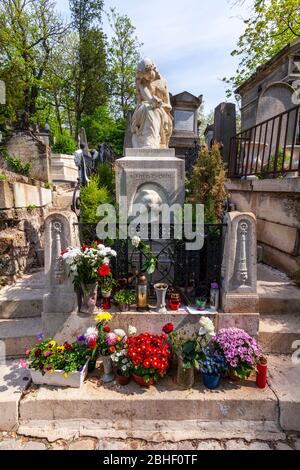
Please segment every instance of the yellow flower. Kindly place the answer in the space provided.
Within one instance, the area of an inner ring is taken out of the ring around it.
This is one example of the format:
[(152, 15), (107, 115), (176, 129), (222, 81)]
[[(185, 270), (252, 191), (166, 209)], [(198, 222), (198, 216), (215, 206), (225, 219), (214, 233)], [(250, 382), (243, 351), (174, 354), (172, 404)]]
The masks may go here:
[(66, 348), (62, 345), (58, 347), (57, 350), (58, 353), (62, 353), (65, 349)]
[(48, 371), (50, 373), (48, 374), (53, 374), (54, 373), (54, 369), (52, 369)]
[(106, 321), (108, 322), (112, 320), (112, 315), (110, 313), (106, 312), (101, 312), (103, 313), (98, 314), (95, 318), (96, 323), (98, 323)]
[(54, 348), (56, 345), (57, 344), (56, 341), (50, 341), (48, 345), (49, 348)]
[(119, 344), (122, 340), (121, 336), (117, 336), (116, 339), (116, 340)]
[(66, 378), (68, 377), (68, 373), (66, 372), (62, 375)]

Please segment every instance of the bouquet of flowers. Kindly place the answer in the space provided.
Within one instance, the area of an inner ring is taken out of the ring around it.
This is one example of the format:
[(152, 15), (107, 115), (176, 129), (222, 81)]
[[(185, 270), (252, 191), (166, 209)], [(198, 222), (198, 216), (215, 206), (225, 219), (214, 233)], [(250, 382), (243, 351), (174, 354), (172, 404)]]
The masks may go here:
[(89, 358), (91, 354), (91, 350), (84, 344), (77, 341), (71, 344), (66, 342), (60, 345), (55, 341), (50, 339), (43, 340), (42, 335), (39, 335), (39, 342), (35, 347), (30, 350), (28, 349), (25, 351), (26, 359), (21, 359), (20, 364), (22, 368), (27, 368), (39, 371), (43, 374), (52, 373), (55, 371), (62, 371), (66, 378), (70, 372), (81, 371)]
[(109, 247), (105, 247), (101, 242), (94, 241), (91, 245), (83, 245), (80, 249), (71, 247), (64, 251), (61, 255), (63, 259), (67, 264), (69, 266), (70, 270), (74, 277), (74, 284), (76, 288), (83, 284), (86, 285), (90, 285), (98, 282), (104, 284), (111, 280), (112, 276), (110, 266), (110, 261), (112, 257), (116, 257), (117, 253)]
[(251, 373), (255, 370), (257, 361), (262, 356), (262, 350), (254, 338), (248, 335), (244, 330), (236, 328), (230, 328), (226, 329), (221, 329), (217, 335), (212, 340), (212, 344), (216, 350), (222, 353), (225, 357), (229, 367), (233, 371), (236, 376), (243, 380), (249, 377)]
[(142, 378), (146, 384), (150, 382), (156, 382), (165, 375), (169, 364), (169, 346), (166, 335), (153, 335), (148, 333), (144, 333), (137, 336), (128, 338), (127, 340), (128, 356), (133, 363), (132, 370), (135, 375)]

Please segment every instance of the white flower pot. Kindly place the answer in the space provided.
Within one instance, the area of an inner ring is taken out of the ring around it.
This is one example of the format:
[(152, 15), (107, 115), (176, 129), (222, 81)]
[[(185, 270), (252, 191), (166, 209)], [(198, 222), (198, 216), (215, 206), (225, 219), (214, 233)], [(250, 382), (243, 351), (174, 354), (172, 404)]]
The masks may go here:
[(64, 372), (57, 370), (52, 373), (47, 372), (44, 375), (39, 371), (33, 369), (29, 369), (31, 374), (31, 378), (34, 384), (40, 385), (44, 385), (64, 387), (80, 388), (85, 380), (88, 370), (88, 360), (81, 372), (77, 371), (68, 373), (67, 377), (64, 376)]

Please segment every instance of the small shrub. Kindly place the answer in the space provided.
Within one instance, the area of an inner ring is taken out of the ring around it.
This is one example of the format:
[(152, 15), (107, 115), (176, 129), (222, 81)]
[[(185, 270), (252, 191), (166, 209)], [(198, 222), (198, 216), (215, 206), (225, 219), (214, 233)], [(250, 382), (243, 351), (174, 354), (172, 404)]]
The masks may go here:
[(56, 141), (52, 148), (53, 153), (62, 154), (72, 155), (74, 153), (77, 148), (76, 142), (69, 134), (65, 133), (57, 136)]
[(109, 192), (106, 187), (98, 187), (98, 180), (97, 176), (92, 176), (89, 185), (81, 188), (80, 197), (81, 221), (89, 223), (99, 223), (100, 218), (97, 214), (97, 208), (102, 204), (109, 203), (111, 202)]
[(27, 163), (23, 164), (21, 160), (10, 156), (5, 148), (1, 148), (0, 151), (4, 159), (8, 164), (9, 169), (13, 172), (20, 174), (29, 178), (32, 167), (31, 163)]

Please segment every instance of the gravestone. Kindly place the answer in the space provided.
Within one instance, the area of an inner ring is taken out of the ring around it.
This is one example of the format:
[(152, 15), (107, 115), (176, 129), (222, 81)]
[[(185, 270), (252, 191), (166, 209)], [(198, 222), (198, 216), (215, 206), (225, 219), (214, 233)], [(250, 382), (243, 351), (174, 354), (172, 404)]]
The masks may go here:
[(42, 316), (43, 326), (43, 330), (46, 336), (50, 337), (54, 337), (72, 313), (76, 312), (77, 306), (77, 298), (66, 266), (61, 257), (61, 252), (70, 246), (80, 246), (76, 225), (77, 219), (73, 212), (56, 212), (50, 214), (45, 221), (45, 270), (47, 294), (45, 294), (43, 301), (43, 312)]
[(229, 160), (230, 146), (230, 138), (236, 135), (236, 109), (235, 104), (231, 103), (220, 103), (215, 110), (214, 119), (214, 140), (221, 145), (221, 154), (223, 159), (226, 164)]

